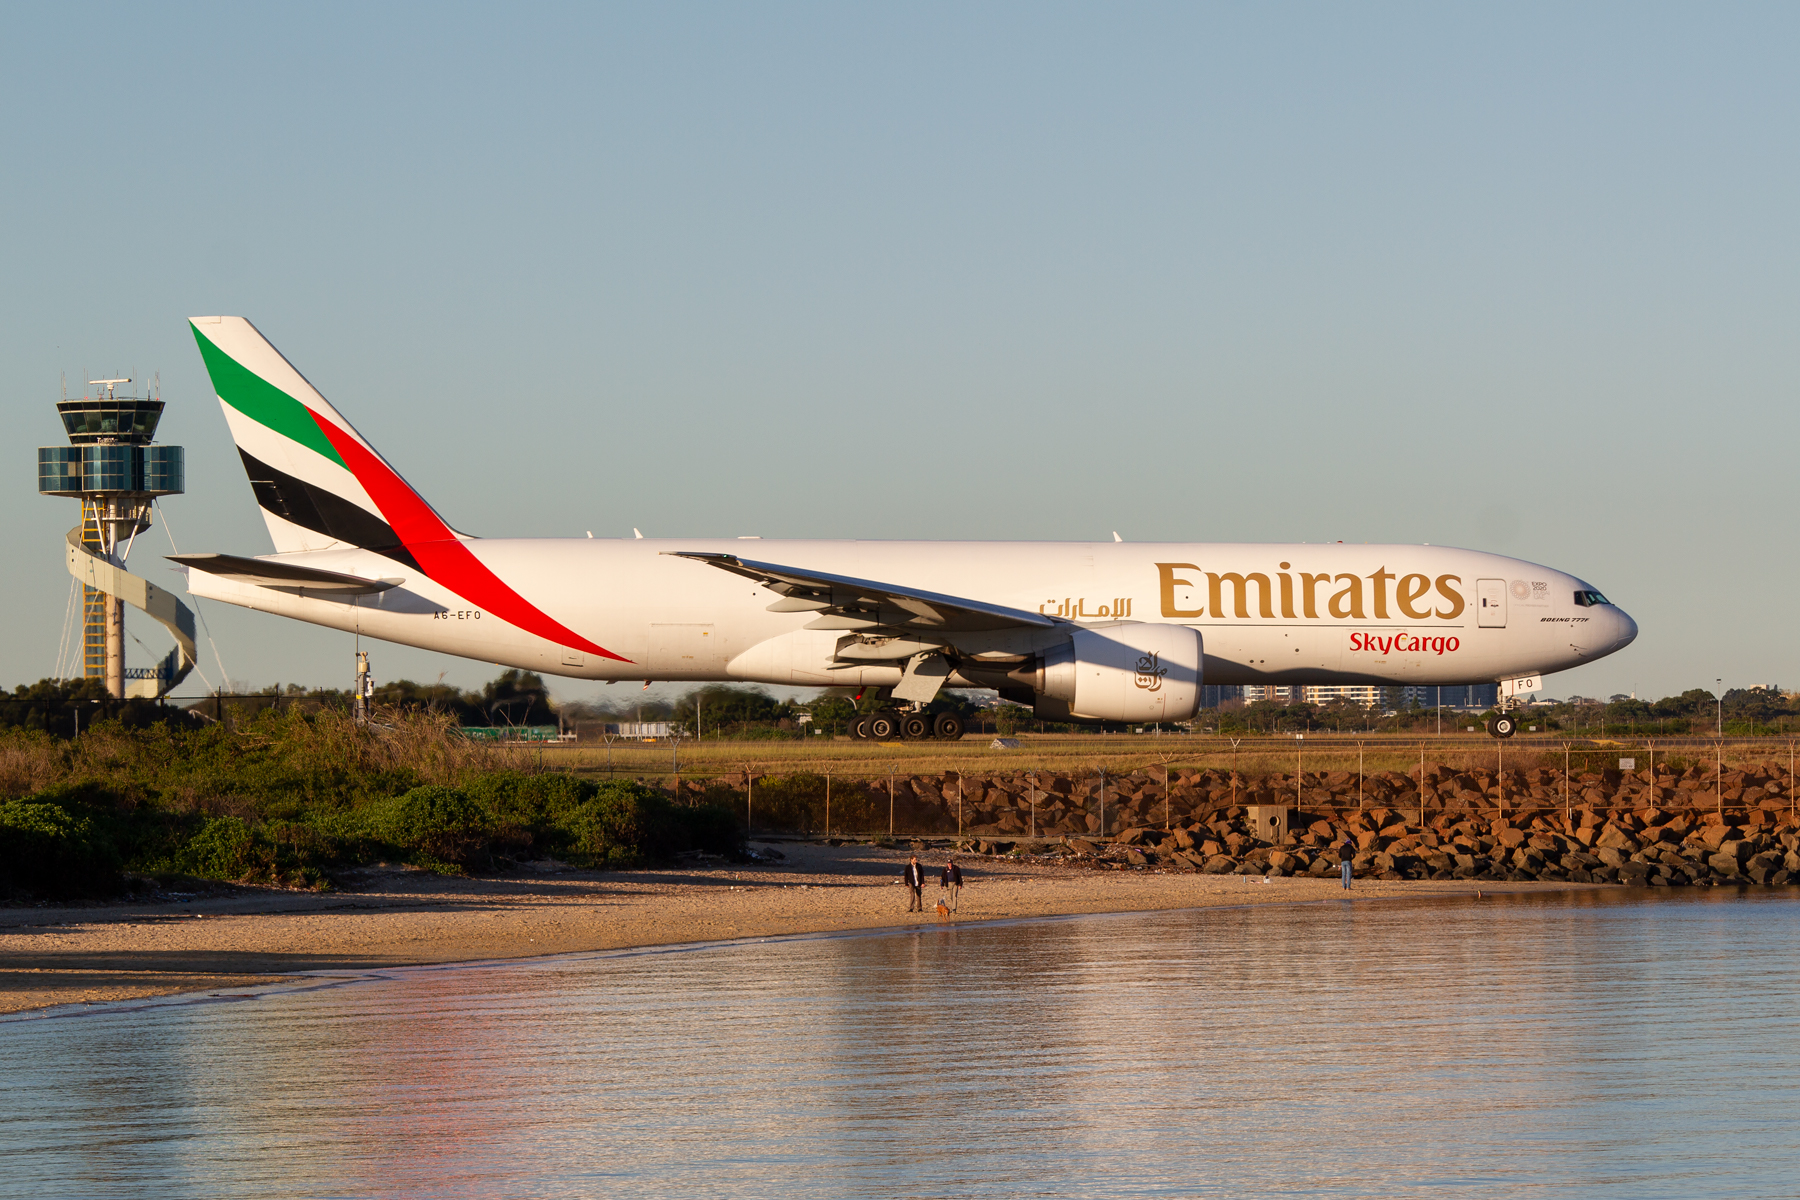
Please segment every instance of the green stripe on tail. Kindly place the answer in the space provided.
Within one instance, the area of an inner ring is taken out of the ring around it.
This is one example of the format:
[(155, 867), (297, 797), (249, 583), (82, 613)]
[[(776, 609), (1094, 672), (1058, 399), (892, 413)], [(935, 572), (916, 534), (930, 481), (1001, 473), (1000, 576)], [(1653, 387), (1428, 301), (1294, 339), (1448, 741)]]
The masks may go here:
[(305, 405), (240, 364), (206, 338), (197, 327), (193, 327), (196, 340), (217, 395), (239, 412), (262, 425), (315, 451), (337, 465), (348, 468)]

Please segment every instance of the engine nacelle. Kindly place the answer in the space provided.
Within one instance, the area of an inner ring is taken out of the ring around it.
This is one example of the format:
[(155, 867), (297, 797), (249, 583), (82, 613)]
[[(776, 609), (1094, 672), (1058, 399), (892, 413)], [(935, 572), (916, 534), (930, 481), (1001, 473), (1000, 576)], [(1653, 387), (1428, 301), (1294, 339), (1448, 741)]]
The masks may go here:
[(1044, 653), (1039, 685), (1041, 715), (1055, 720), (1066, 705), (1067, 718), (1127, 722), (1173, 722), (1191, 719), (1201, 707), (1202, 638), (1198, 631), (1181, 625), (1128, 622), (1077, 629), (1069, 642)]

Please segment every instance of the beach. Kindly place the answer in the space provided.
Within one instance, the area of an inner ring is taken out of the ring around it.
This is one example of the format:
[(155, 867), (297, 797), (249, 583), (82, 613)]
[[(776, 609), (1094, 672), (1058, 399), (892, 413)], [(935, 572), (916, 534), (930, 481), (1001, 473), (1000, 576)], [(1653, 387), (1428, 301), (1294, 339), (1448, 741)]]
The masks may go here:
[[(320, 893), (236, 887), (211, 896), (167, 896), (134, 902), (0, 908), (0, 1012), (264, 985), (298, 972), (504, 959), (639, 947), (937, 924), (942, 848), (920, 853), (928, 874), (925, 914), (909, 913), (900, 875), (909, 850), (793, 841), (753, 846), (783, 859), (749, 864), (710, 862), (627, 872), (573, 871), (551, 862), (506, 875), (458, 878), (395, 865), (347, 873), (342, 890)], [(961, 923), (1077, 914), (1404, 897), (1565, 888), (1573, 884), (1361, 880), (1346, 894), (1335, 879), (1196, 874), (958, 855), (968, 881), (952, 921)]]

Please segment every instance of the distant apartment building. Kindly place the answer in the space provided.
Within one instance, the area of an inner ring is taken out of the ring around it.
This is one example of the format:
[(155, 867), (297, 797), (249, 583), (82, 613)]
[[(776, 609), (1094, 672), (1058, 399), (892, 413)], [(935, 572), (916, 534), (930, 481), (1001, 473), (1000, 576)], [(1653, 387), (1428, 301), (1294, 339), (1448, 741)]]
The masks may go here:
[(1304, 702), (1323, 705), (1343, 701), (1367, 707), (1385, 707), (1391, 704), (1386, 693), (1401, 690), (1380, 685), (1307, 685), (1300, 688)]
[(1347, 684), (1343, 685), (1311, 685), (1301, 688), (1304, 702), (1323, 705), (1335, 702), (1346, 702), (1366, 707), (1385, 709), (1448, 707), (1452, 708), (1491, 707), (1497, 696), (1497, 684), (1462, 685), (1441, 687), (1434, 685), (1381, 685)]
[(1285, 705), (1289, 705), (1301, 702), (1303, 689), (1300, 685), (1243, 685), (1242, 696), (1246, 704), (1269, 701)]
[(1342, 702), (1383, 710), (1417, 707), (1424, 708), (1439, 707), (1466, 709), (1487, 709), (1497, 702), (1498, 684), (1454, 685), (1456, 686), (1343, 684), (1331, 685), (1203, 685), (1202, 707), (1214, 708), (1224, 701), (1241, 698), (1245, 703), (1270, 702), (1285, 705), (1304, 703), (1323, 705)]

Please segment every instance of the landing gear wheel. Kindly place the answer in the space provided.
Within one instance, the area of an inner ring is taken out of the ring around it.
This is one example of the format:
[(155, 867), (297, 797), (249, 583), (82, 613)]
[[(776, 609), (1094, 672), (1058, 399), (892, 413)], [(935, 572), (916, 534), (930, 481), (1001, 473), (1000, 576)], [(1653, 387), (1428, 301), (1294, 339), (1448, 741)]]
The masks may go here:
[(939, 713), (935, 719), (933, 726), (933, 732), (938, 739), (955, 741), (963, 737), (965, 729), (962, 719), (954, 713)]
[(853, 719), (849, 726), (849, 736), (856, 740), (867, 740), (870, 736), (869, 726), (871, 718), (867, 715), (859, 715)]
[(892, 712), (879, 712), (868, 718), (867, 736), (873, 740), (880, 741), (894, 740), (899, 735), (899, 716)]
[(1492, 737), (1503, 739), (1512, 737), (1517, 731), (1517, 723), (1516, 718), (1509, 714), (1500, 714), (1491, 719), (1487, 725), (1487, 730)]
[(902, 737), (908, 740), (920, 740), (930, 738), (933, 732), (932, 721), (925, 715), (920, 713), (906, 714), (901, 720), (900, 729)]

